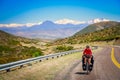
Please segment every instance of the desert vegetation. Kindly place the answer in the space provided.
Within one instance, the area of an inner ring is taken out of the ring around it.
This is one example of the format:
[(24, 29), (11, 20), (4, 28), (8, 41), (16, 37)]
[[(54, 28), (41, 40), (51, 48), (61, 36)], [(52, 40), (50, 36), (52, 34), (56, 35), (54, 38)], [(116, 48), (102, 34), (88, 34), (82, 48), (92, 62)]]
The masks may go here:
[(60, 46), (55, 47), (54, 51), (55, 49), (55, 52), (61, 52), (66, 51), (73, 50), (73, 46), (60, 45)]
[(117, 40), (120, 39), (120, 25), (117, 26), (108, 28), (100, 30), (93, 32), (82, 34), (77, 34), (71, 37), (64, 39), (63, 39), (56, 41), (56, 44), (65, 44), (63, 43), (72, 44), (77, 44), (86, 43), (99, 41), (97, 42), (101, 41), (105, 41), (108, 42), (113, 40)]
[(44, 54), (43, 53), (41, 49), (39, 48), (37, 48), (33, 46), (30, 47), (24, 46), (20, 43), (23, 42), (27, 44), (32, 43), (36, 43), (37, 41), (36, 40), (28, 39), (20, 37), (17, 37), (13, 35), (6, 33), (2, 31), (0, 31), (0, 37), (1, 35), (0, 40), (0, 64), (2, 64), (15, 61), (29, 58), (34, 57), (40, 56)]

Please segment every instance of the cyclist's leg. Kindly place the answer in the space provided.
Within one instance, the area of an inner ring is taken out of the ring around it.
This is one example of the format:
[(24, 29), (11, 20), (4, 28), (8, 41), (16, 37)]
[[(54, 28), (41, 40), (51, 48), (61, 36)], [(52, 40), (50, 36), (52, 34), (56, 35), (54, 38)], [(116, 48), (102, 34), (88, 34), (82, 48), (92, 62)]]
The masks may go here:
[(91, 60), (92, 56), (90, 56), (88, 60), (88, 63), (91, 64)]
[(91, 64), (91, 58), (89, 58), (88, 61), (89, 64)]

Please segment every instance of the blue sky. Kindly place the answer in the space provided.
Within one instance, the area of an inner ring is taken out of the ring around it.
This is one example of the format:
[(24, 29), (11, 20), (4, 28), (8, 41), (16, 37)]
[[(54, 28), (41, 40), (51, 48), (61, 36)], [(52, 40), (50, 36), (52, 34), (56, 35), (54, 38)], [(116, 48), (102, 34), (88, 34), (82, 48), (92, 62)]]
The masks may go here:
[(116, 21), (120, 21), (120, 0), (0, 0), (0, 24), (17, 23), (33, 23), (42, 21), (49, 20), (53, 21), (65, 18), (76, 20), (85, 21), (96, 18), (105, 18)]

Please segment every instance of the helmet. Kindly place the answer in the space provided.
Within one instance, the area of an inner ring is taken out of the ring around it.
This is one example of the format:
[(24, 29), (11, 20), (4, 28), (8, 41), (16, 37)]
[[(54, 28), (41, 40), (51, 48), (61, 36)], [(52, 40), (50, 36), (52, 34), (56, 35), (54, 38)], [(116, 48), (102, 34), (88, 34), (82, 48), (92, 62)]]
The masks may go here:
[(89, 48), (88, 44), (86, 47), (87, 48)]

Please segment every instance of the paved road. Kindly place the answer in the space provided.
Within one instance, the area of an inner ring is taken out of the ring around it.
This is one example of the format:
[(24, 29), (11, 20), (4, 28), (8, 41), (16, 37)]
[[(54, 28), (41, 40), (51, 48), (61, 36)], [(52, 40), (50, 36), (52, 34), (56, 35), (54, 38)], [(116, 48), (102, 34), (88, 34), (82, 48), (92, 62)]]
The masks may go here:
[[(77, 61), (74, 63), (72, 65), (69, 69), (64, 69), (66, 70), (61, 71), (61, 73), (60, 73), (56, 76), (55, 80), (120, 80), (120, 68), (117, 67), (113, 62), (111, 58), (111, 52), (112, 48), (110, 47), (106, 47), (101, 50), (102, 51), (97, 52), (94, 54), (95, 58), (95, 62), (93, 71), (92, 71), (88, 76), (84, 70), (83, 72), (81, 65), (82, 65), (80, 61)], [(114, 55), (119, 64), (120, 64), (120, 48), (114, 47)]]

